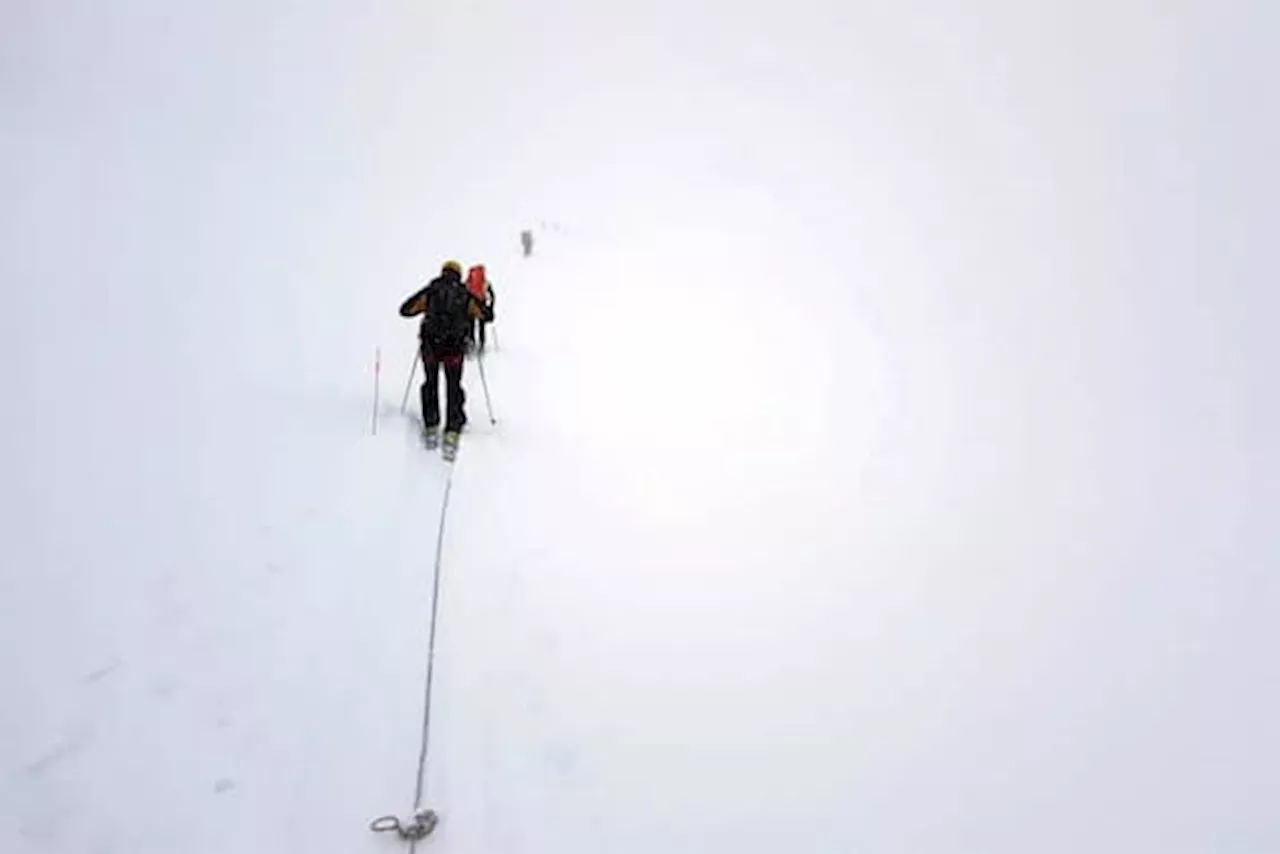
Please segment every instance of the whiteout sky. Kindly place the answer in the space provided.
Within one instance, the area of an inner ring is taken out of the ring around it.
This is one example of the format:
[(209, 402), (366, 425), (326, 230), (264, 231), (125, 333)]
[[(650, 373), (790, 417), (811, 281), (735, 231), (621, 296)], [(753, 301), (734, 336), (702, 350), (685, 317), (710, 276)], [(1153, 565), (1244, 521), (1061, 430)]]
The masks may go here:
[[(442, 477), (393, 423), (379, 439), (366, 436), (371, 358), (382, 346), (387, 397), (399, 395), (414, 337), (393, 308), (447, 257), (490, 261), (503, 310), (492, 380), (503, 423), (468, 442), (456, 473), (433, 788), (446, 821), (433, 845), (444, 851), (1268, 851), (1280, 849), (1280, 691), (1273, 660), (1280, 643), (1276, 249), (1280, 7), (1270, 3), (513, 3), (103, 3), (12, 0), (0, 6), (0, 400), (0, 849), (13, 852), (385, 850), (362, 822), (403, 807), (415, 752), (428, 554)], [(513, 257), (524, 227), (539, 229), (534, 261)]]

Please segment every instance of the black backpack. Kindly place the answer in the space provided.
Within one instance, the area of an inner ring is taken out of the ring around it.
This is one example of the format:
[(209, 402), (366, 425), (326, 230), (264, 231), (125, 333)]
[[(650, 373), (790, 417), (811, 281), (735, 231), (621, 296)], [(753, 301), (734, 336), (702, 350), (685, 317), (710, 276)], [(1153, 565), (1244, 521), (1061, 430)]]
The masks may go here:
[(434, 349), (445, 350), (462, 350), (471, 325), (470, 308), (471, 297), (460, 279), (441, 277), (432, 282), (427, 291), (427, 304), (421, 328), (421, 338)]

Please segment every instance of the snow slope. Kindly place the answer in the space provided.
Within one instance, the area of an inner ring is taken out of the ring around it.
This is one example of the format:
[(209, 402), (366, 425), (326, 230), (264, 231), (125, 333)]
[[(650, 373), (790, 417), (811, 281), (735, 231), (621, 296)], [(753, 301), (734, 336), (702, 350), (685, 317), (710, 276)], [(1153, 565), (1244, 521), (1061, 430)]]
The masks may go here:
[[(499, 424), (488, 426), (474, 367), (467, 368), (472, 429), (453, 473), (443, 552), (426, 800), (443, 818), (426, 851), (1273, 851), (1280, 705), (1271, 659), (1277, 645), (1274, 282), (1275, 105), (1249, 94), (1274, 74), (1275, 13), (1246, 4), (1102, 5), (786, 5), (433, 4), (431, 9), (230, 3), (195, 11), (144, 0), (11, 4), (3, 14), (0, 374), (6, 408), (0, 452), (0, 852), (383, 851), (401, 844), (367, 830), (369, 819), (413, 805), (437, 525), (447, 472), (397, 412), (414, 336), (393, 309), (447, 255), (486, 260), (499, 291), (499, 346), (486, 365)], [(382, 420), (370, 436), (373, 350), (382, 346)], [(541, 219), (535, 258), (514, 258), (517, 230)]]

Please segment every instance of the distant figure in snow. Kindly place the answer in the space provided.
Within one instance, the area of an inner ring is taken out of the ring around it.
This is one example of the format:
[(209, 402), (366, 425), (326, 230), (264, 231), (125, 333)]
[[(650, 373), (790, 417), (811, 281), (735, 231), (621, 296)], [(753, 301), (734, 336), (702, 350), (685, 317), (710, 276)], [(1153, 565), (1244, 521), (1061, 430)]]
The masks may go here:
[(523, 257), (527, 258), (532, 255), (533, 247), (533, 231), (526, 229), (521, 232), (521, 241), (523, 253)]
[(475, 265), (469, 269), (467, 277), (467, 289), (480, 306), (480, 314), (474, 318), (474, 327), (471, 332), (470, 341), (477, 346), (480, 353), (484, 352), (486, 345), (486, 326), (494, 321), (495, 316), (494, 312), (495, 298), (492, 286), (488, 279), (484, 265)]
[(439, 370), (443, 366), (446, 382), (445, 442), (455, 442), (467, 420), (464, 409), (465, 393), (461, 384), (466, 340), (474, 318), (480, 315), (482, 307), (462, 282), (462, 266), (457, 261), (446, 261), (442, 267), (440, 275), (405, 301), (398, 310), (402, 317), (422, 316), (419, 335), (421, 355), (424, 369), (424, 381), (421, 387), (422, 413), (424, 428), (433, 434), (440, 422), (438, 383)]

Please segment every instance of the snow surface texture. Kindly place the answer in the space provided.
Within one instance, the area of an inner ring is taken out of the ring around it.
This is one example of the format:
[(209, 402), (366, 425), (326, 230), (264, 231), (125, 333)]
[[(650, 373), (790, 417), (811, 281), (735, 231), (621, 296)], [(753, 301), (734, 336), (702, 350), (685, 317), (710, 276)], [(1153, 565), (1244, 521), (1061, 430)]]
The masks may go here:
[[(499, 347), (486, 364), (499, 423), (489, 427), (474, 366), (468, 366), (471, 425), (454, 472), (444, 554), (427, 802), (443, 820), (423, 849), (447, 852), (1247, 852), (1280, 850), (1280, 721), (1276, 362), (1277, 101), (1259, 94), (1275, 76), (1276, 4), (994, 3), (587, 4), (579, 3), (302, 4), (17, 2), (0, 9), (0, 347), (5, 409), (0, 447), (0, 852), (344, 852), (400, 850), (366, 823), (413, 806), (435, 535), (446, 470), (397, 411), (415, 335), (394, 307), (447, 256), (486, 261), (499, 294)], [(370, 436), (373, 347), (383, 347), (380, 431)], [(518, 231), (534, 225), (535, 258), (518, 259)]]

